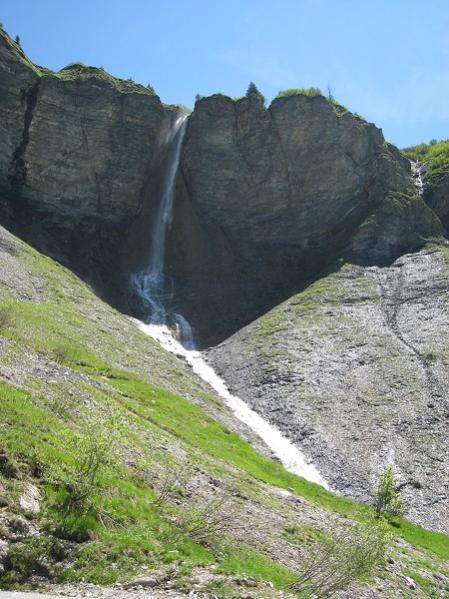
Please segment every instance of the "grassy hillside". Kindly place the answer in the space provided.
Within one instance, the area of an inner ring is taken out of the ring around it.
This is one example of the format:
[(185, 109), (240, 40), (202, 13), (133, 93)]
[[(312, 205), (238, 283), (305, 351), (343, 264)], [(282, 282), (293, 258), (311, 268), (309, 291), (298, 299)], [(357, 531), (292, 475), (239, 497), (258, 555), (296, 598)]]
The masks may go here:
[[(251, 436), (182, 361), (165, 352), (125, 317), (104, 304), (71, 272), (0, 230), (0, 537), (9, 545), (0, 584), (4, 589), (45, 580), (61, 582), (88, 581), (106, 585), (148, 572), (181, 588), (191, 588), (193, 578), (201, 573), (201, 590), (223, 597), (248, 595), (245, 584), (257, 585), (257, 597), (271, 597), (294, 581), (304, 559), (322, 542), (357, 522), (362, 528), (372, 520), (371, 508), (328, 492), (285, 471), (279, 463), (261, 454), (248, 441)], [(378, 571), (375, 583), (391, 597), (408, 588), (404, 576), (414, 576), (418, 586), (414, 596), (423, 597), (448, 585), (449, 538), (397, 520), (389, 524), (392, 562)], [(353, 585), (346, 596), (359, 597), (361, 586)], [(362, 584), (375, 584), (372, 577)]]

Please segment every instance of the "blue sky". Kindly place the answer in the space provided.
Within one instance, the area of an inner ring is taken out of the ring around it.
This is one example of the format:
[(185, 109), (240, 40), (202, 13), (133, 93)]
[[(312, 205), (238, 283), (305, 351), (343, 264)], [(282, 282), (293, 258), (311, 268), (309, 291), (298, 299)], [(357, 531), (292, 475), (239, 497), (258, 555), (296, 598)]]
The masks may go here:
[(382, 128), (387, 139), (402, 147), (431, 139), (449, 138), (449, 0), (123, 0), (0, 0), (0, 20), (11, 35), (20, 34), (23, 47), (33, 61), (56, 70), (74, 61), (100, 66), (120, 77), (130, 77), (144, 84), (150, 83), (165, 102), (193, 105), (196, 92), (205, 95), (220, 91), (236, 97), (243, 94), (252, 79), (269, 100), (282, 88), (316, 86), (325, 90), (329, 84), (338, 100)]

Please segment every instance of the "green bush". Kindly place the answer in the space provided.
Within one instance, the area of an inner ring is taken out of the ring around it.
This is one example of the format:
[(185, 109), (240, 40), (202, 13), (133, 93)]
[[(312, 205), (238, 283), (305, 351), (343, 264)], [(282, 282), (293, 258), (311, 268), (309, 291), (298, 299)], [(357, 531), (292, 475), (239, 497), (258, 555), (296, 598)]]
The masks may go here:
[(10, 328), (13, 324), (14, 320), (14, 315), (13, 311), (11, 307), (7, 305), (2, 305), (0, 308), (0, 332)]
[(94, 512), (82, 515), (78, 514), (67, 514), (60, 520), (58, 522), (53, 532), (57, 538), (73, 541), (79, 543), (85, 542), (92, 538), (93, 533), (98, 526), (96, 514)]
[(78, 61), (77, 61), (69, 63), (67, 66), (66, 66), (61, 69), (61, 71), (70, 70), (82, 70), (89, 67), (83, 63)]
[(110, 439), (102, 433), (100, 423), (96, 422), (90, 424), (88, 431), (84, 436), (78, 435), (69, 444), (72, 467), (63, 467), (59, 464), (53, 464), (50, 468), (48, 465), (44, 475), (47, 482), (57, 491), (53, 498), (53, 505), (61, 510), (65, 515), (72, 514), (80, 515), (89, 513), (93, 506), (92, 502), (93, 498), (100, 488), (100, 475), (112, 462), (113, 453), (110, 448)]
[(31, 577), (36, 575), (45, 578), (52, 578), (53, 574), (53, 568), (52, 564), (62, 561), (66, 555), (65, 549), (58, 539), (50, 538), (39, 538), (31, 537), (15, 543), (11, 543), (5, 563), (5, 572), (0, 578), (0, 588), (10, 589), (27, 582)]
[(388, 466), (380, 476), (378, 482), (377, 487), (373, 494), (374, 503), (373, 505), (375, 512), (376, 518), (380, 518), (382, 514), (387, 514), (393, 516), (402, 517), (405, 512), (405, 507), (399, 491), (392, 467)]
[(280, 98), (292, 96), (297, 95), (304, 95), (309, 97), (313, 97), (320, 96), (324, 97), (322, 91), (317, 87), (312, 87), (308, 88), (291, 88), (278, 92), (276, 98)]

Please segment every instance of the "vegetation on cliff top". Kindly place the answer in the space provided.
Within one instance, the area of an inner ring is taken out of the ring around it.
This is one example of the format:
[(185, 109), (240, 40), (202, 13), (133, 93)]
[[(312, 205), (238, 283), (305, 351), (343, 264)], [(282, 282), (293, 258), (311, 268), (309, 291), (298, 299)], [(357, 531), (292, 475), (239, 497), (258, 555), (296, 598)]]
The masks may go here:
[(73, 62), (68, 65), (57, 72), (51, 70), (47, 68), (36, 65), (27, 56), (19, 43), (11, 38), (6, 31), (0, 28), (0, 36), (13, 53), (17, 56), (23, 64), (30, 68), (33, 72), (42, 77), (48, 75), (55, 76), (63, 80), (80, 79), (88, 79), (92, 78), (99, 79), (108, 84), (113, 86), (117, 91), (124, 93), (139, 93), (154, 96), (158, 96), (150, 85), (145, 86), (134, 81), (130, 78), (126, 80), (116, 77), (110, 74), (101, 67), (88, 66), (80, 62)]
[(42, 69), (36, 65), (27, 57), (20, 44), (13, 40), (6, 31), (2, 28), (0, 28), (0, 37), (13, 53), (15, 53), (24, 64), (32, 70), (38, 75), (41, 75), (48, 70), (46, 69)]
[(308, 88), (290, 88), (279, 91), (274, 100), (297, 96), (305, 96), (309, 98), (323, 98), (329, 102), (334, 109), (335, 113), (339, 116), (346, 114), (352, 114), (359, 122), (367, 122), (364, 118), (357, 113), (351, 113), (351, 111), (335, 99), (330, 88), (329, 89), (327, 94), (324, 94), (320, 88), (316, 87), (312, 87)]
[(156, 93), (151, 86), (145, 86), (136, 82), (130, 78), (126, 80), (118, 78), (110, 74), (102, 67), (88, 66), (80, 62), (72, 62), (58, 72), (53, 74), (64, 80), (75, 79), (85, 79), (94, 78), (99, 79), (111, 85), (120, 92), (128, 93), (131, 92), (144, 94), (156, 97)]
[(444, 177), (449, 174), (449, 140), (432, 140), (428, 143), (423, 143), (401, 150), (409, 159), (416, 160), (425, 165), (426, 169), (426, 182), (431, 187), (435, 186)]
[(312, 87), (308, 88), (291, 88), (284, 90), (278, 92), (276, 98), (279, 98), (300, 95), (304, 95), (310, 97), (315, 97), (319, 96), (321, 97), (325, 97), (323, 93), (320, 88), (316, 87)]

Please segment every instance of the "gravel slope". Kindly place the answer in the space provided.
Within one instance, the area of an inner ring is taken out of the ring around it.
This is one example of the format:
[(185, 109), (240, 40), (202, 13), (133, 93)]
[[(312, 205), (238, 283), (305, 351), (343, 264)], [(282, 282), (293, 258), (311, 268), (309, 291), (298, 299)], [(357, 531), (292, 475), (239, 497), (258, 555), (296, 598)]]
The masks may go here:
[(431, 247), (418, 253), (405, 255), (388, 268), (345, 266), (274, 309), (209, 352), (209, 358), (235, 393), (275, 424), (306, 453), (334, 488), (348, 495), (366, 500), (378, 474), (388, 463), (395, 467), (408, 507), (408, 516), (417, 523), (449, 533), (449, 451), (447, 443), (447, 429), (449, 416), (448, 339), (449, 264), (447, 247)]

